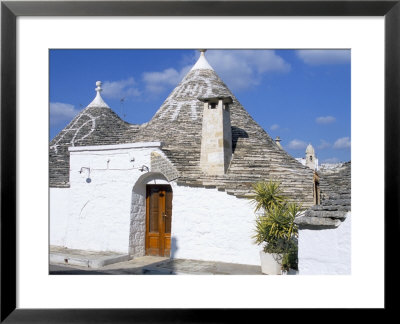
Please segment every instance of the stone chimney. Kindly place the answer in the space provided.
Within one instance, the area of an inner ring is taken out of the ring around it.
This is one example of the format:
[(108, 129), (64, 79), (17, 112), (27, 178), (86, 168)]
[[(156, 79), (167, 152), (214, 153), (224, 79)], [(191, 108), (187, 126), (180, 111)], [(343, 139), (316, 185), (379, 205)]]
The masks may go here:
[(275, 140), (275, 142), (280, 149), (284, 149), (283, 148), (280, 143), (281, 141), (280, 137), (278, 135)]
[(203, 172), (209, 175), (222, 175), (226, 173), (232, 157), (232, 135), (230, 117), (230, 111), (229, 106), (232, 102), (232, 98), (230, 96), (226, 97), (215, 97), (199, 98), (204, 104), (202, 127), (200, 166)]

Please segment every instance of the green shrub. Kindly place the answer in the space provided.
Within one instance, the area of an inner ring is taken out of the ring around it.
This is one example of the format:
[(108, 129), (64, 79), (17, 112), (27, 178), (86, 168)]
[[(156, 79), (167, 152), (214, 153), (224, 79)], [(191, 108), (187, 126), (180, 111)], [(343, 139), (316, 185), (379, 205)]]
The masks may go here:
[(255, 193), (251, 199), (255, 206), (255, 210), (256, 212), (261, 209), (268, 210), (273, 207), (284, 203), (285, 199), (280, 188), (280, 183), (271, 181), (268, 182), (262, 181), (253, 185), (253, 189)]
[(290, 269), (298, 270), (298, 247), (297, 242), (295, 242), (289, 246), (287, 252), (283, 254), (282, 263), (282, 270), (290, 271), (288, 270)]
[(251, 199), (255, 206), (255, 213), (261, 210), (264, 212), (257, 216), (255, 222), (256, 222), (255, 233), (253, 237), (256, 244), (264, 245), (263, 250), (267, 253), (278, 254), (282, 255), (282, 259), (276, 261), (280, 262), (283, 270), (287, 270), (290, 268), (297, 269), (297, 245), (298, 227), (294, 222), (295, 218), (301, 211), (301, 206), (292, 202), (288, 202), (287, 198), (283, 195), (278, 182), (268, 181), (270, 182), (259, 182), (253, 186), (255, 194)]

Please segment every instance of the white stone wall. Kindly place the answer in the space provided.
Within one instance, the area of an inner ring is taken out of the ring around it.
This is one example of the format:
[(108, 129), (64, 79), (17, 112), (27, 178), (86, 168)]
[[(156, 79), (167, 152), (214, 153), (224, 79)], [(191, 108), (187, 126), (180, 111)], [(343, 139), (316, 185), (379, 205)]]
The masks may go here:
[(50, 232), (50, 245), (65, 246), (67, 227), (68, 222), (69, 206), (69, 198), (70, 188), (50, 188), (49, 194), (50, 206), (50, 218), (49, 222)]
[(173, 258), (183, 258), (260, 265), (259, 252), (261, 248), (253, 243), (251, 238), (254, 233), (255, 220), (254, 209), (247, 199), (240, 199), (214, 189), (184, 187), (173, 185), (173, 192), (172, 240), (171, 253)]
[[(146, 184), (164, 184), (168, 182), (162, 174), (138, 170), (143, 165), (150, 166), (151, 153), (156, 152), (166, 158), (163, 152), (157, 146), (145, 147), (132, 147), (114, 146), (107, 150), (103, 148), (73, 148), (70, 152), (70, 189), (52, 189), (51, 200), (51, 244), (65, 246), (69, 248), (99, 251), (112, 251), (139, 256), (145, 255)], [(255, 218), (253, 208), (248, 199), (240, 199), (216, 189), (211, 189), (177, 186), (176, 182), (171, 182), (173, 193), (171, 256), (175, 258), (184, 258), (260, 265), (259, 252), (261, 248), (253, 243), (252, 238)], [(65, 198), (68, 192), (69, 199)]]
[[(313, 163), (311, 168), (314, 170), (318, 171), (319, 169), (319, 162), (317, 158), (314, 158)], [(309, 166), (307, 164), (306, 158), (294, 158), (303, 165), (305, 166)]]
[(351, 212), (348, 212), (345, 220), (336, 229), (303, 229), (299, 231), (299, 275), (328, 275), (351, 274)]
[[(143, 251), (133, 251), (131, 240), (143, 242), (143, 219), (136, 219), (135, 214), (143, 215), (143, 208), (135, 207), (137, 203), (143, 207), (143, 192), (133, 192), (134, 183), (147, 171), (139, 171), (141, 165), (150, 166), (150, 152), (159, 150), (156, 145), (136, 145), (118, 145), (105, 149), (100, 147), (90, 148), (77, 147), (72, 149), (70, 153), (70, 211), (67, 229), (67, 235), (65, 245), (69, 248), (83, 249), (99, 251), (113, 251), (123, 253), (133, 252), (136, 256)], [(139, 228), (135, 232), (131, 232), (131, 227)]]

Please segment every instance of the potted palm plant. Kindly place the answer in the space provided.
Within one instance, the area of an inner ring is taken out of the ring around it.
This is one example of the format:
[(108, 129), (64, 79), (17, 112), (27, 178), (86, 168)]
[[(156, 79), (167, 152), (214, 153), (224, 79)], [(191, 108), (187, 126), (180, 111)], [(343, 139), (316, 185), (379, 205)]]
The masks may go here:
[(297, 203), (289, 202), (283, 194), (279, 182), (270, 181), (268, 182), (258, 182), (253, 187), (255, 195), (251, 198), (255, 205), (256, 219), (255, 233), (253, 237), (256, 244), (262, 245), (263, 249), (260, 253), (262, 272), (268, 274), (281, 274), (282, 272), (287, 272), (291, 269), (297, 270), (297, 240), (298, 230), (297, 226), (294, 222), (295, 217), (301, 213), (301, 208)]

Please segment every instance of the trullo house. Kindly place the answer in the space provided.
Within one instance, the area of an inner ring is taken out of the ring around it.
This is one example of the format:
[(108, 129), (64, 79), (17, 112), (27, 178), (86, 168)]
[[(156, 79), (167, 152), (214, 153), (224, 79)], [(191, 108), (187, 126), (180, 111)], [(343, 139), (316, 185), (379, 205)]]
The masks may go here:
[(280, 181), (285, 194), (309, 208), (319, 201), (318, 178), (313, 170), (297, 161), (276, 144), (264, 130), (251, 117), (208, 63), (202, 50), (198, 61), (167, 98), (150, 121), (141, 125), (130, 124), (120, 119), (101, 97), (101, 82), (96, 83), (96, 95), (93, 101), (62, 130), (51, 142), (49, 147), (50, 209), (50, 244), (75, 249), (116, 252), (129, 255), (133, 258), (145, 255), (157, 255), (183, 258), (259, 265), (259, 247), (253, 243), (255, 211), (247, 198), (251, 194), (252, 186), (256, 181), (273, 179)]

